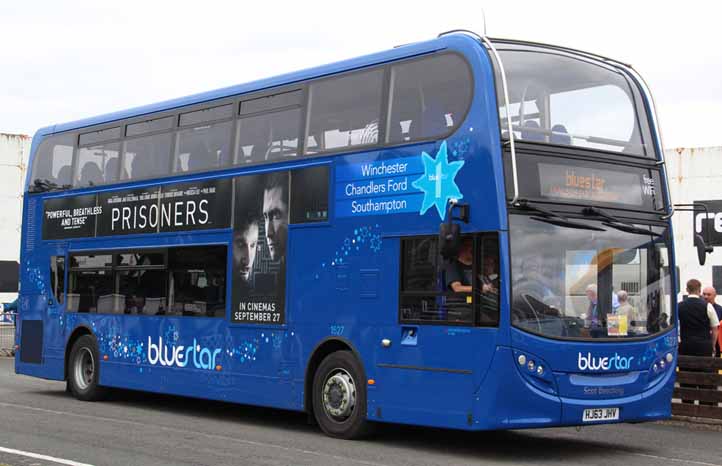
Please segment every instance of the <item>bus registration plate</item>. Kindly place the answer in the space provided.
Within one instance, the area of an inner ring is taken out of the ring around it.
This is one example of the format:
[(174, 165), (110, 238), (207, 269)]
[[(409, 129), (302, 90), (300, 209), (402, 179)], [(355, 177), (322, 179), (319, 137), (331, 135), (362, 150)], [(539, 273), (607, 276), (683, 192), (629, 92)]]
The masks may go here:
[(609, 408), (597, 408), (585, 409), (583, 413), (582, 422), (597, 422), (604, 421), (619, 420), (619, 408), (615, 407)]

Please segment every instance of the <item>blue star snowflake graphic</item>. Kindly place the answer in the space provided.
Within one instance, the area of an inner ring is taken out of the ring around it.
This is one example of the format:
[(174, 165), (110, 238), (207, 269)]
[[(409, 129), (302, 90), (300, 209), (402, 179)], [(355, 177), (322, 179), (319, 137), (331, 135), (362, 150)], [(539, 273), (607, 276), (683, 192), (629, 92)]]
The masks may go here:
[(424, 215), (432, 206), (436, 206), (437, 211), (441, 219), (445, 219), (447, 202), (451, 199), (462, 199), (463, 196), (454, 180), (457, 174), (464, 164), (464, 161), (460, 161), (448, 162), (447, 145), (445, 140), (441, 145), (435, 159), (425, 152), (422, 152), (422, 159), (425, 171), (423, 175), (413, 182), (412, 186), (424, 192), (424, 197), (420, 213), (420, 215)]

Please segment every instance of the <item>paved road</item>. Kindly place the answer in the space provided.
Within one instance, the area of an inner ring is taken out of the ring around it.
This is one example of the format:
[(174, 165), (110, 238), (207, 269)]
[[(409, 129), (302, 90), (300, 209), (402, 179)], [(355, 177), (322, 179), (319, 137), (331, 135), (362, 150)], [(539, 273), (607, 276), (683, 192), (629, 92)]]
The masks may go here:
[[(304, 414), (125, 391), (115, 393), (109, 401), (90, 403), (77, 401), (64, 392), (65, 384), (13, 375), (13, 360), (0, 358), (0, 465), (184, 465), (347, 465), (360, 466), (405, 465), (411, 466), (479, 464), (487, 465), (528, 464), (643, 465), (722, 466), (722, 432), (656, 424), (599, 426), (578, 431), (574, 429), (474, 433), (385, 425), (372, 440), (348, 442), (328, 438), (307, 423)], [(27, 457), (28, 452), (53, 458)]]

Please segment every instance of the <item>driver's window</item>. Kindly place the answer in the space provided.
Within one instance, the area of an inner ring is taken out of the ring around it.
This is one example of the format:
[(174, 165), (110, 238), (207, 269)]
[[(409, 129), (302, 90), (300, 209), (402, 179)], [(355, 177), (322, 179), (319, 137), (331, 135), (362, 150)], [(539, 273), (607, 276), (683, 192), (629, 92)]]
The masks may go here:
[(501, 278), (499, 266), (499, 246), (497, 234), (484, 234), (479, 236), (478, 242), (479, 270), (477, 277), (478, 302), (477, 321), (478, 325), (498, 325), (499, 319), (499, 294), (501, 283)]
[(479, 234), (462, 236), (458, 253), (451, 258), (443, 258), (438, 252), (438, 236), (417, 237), (402, 239), (400, 307), (400, 321), (407, 323), (452, 323), (458, 325), (497, 325), (499, 318), (499, 292), (500, 286), (498, 238), (496, 233)]

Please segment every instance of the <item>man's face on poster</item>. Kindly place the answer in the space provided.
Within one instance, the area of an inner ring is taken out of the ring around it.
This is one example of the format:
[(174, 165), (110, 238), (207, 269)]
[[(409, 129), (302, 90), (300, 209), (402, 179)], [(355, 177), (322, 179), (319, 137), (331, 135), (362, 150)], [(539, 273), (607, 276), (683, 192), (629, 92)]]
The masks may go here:
[(250, 275), (252, 270), (256, 255), (259, 232), (259, 226), (257, 222), (253, 222), (248, 224), (240, 231), (235, 234), (233, 246), (233, 254), (236, 270), (238, 270), (239, 276), (246, 282), (250, 280)]
[(263, 213), (267, 245), (272, 260), (277, 260), (285, 255), (287, 235), (288, 215), (288, 207), (286, 199), (283, 199), (283, 189), (279, 186), (264, 190), (263, 203)]

